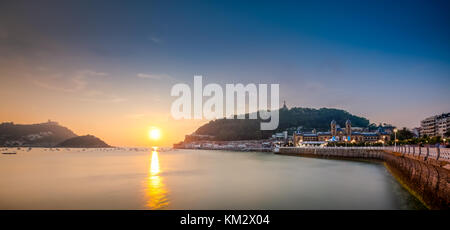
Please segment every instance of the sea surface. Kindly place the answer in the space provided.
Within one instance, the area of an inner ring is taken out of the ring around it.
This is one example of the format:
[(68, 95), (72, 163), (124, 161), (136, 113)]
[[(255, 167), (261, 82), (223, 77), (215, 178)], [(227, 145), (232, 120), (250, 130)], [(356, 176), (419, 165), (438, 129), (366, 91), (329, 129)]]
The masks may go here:
[(425, 209), (423, 205), (399, 184), (381, 163), (321, 159), (276, 155), (272, 153), (198, 150), (173, 150), (161, 152), (133, 148), (109, 149), (54, 149), (34, 148), (30, 149), (8, 149), (18, 153), (14, 155), (0, 154), (0, 209)]

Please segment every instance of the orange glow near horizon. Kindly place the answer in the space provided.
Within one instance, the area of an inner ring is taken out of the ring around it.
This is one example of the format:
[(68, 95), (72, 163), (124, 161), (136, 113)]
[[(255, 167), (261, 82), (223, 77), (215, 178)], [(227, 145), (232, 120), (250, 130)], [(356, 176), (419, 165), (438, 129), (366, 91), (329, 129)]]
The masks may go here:
[[(115, 85), (105, 80), (111, 73), (106, 76), (86, 76), (79, 73), (64, 69), (45, 72), (36, 71), (35, 66), (31, 65), (24, 70), (21, 66), (14, 69), (12, 64), (9, 68), (0, 68), (0, 76), (4, 76), (1, 81), (0, 88), (0, 94), (4, 99), (1, 106), (8, 109), (0, 109), (0, 122), (13, 122), (17, 124), (34, 124), (46, 122), (50, 119), (71, 130), (77, 135), (94, 135), (112, 146), (123, 147), (149, 147), (153, 146), (168, 147), (183, 140), (186, 135), (192, 133), (209, 120), (176, 120), (171, 117), (170, 108), (173, 97), (162, 97), (156, 92), (147, 89), (141, 94), (135, 92), (141, 92), (135, 88), (123, 84)], [(154, 140), (149, 138), (150, 127), (157, 127), (160, 131), (160, 140)], [(84, 88), (71, 88), (80, 76), (84, 81)], [(141, 78), (130, 79), (129, 84), (138, 84), (146, 87)], [(161, 90), (168, 86), (168, 92), (173, 83), (167, 82), (161, 85)], [(26, 77), (26, 72), (33, 72), (33, 78)], [(115, 94), (118, 98), (110, 96)], [(114, 100), (121, 98), (125, 100)]]
[[(102, 110), (97, 113), (93, 113), (88, 119), (79, 119), (84, 116), (84, 110), (77, 110), (70, 116), (63, 114), (65, 110), (57, 110), (51, 107), (47, 107), (49, 113), (54, 115), (46, 115), (43, 110), (41, 114), (34, 115), (34, 111), (30, 112), (26, 112), (26, 110), (18, 109), (17, 112), (5, 111), (0, 111), (0, 122), (13, 122), (16, 124), (33, 124), (45, 122), (50, 119), (71, 130), (77, 135), (82, 135), (91, 134), (103, 140), (108, 144), (113, 146), (148, 147), (156, 146), (163, 147), (168, 147), (183, 140), (186, 134), (190, 134), (202, 125), (207, 123), (207, 120), (175, 120), (170, 117), (170, 114), (162, 113), (156, 113), (148, 117), (130, 118), (124, 116), (115, 111), (107, 112)], [(154, 140), (149, 137), (151, 127), (157, 127), (160, 131), (160, 136), (159, 140)], [(3, 112), (9, 112), (5, 116)], [(41, 111), (40, 107), (35, 110)], [(78, 117), (73, 118), (75, 113)], [(149, 127), (149, 121), (152, 122)]]

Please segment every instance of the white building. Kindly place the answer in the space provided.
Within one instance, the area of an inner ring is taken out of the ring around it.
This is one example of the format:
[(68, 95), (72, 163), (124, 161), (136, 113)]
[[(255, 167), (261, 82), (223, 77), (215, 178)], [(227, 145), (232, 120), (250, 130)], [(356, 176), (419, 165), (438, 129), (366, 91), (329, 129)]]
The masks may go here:
[(421, 121), (421, 129), (420, 136), (439, 136), (443, 137), (446, 132), (450, 130), (450, 113), (445, 113), (443, 114), (430, 117), (429, 117)]

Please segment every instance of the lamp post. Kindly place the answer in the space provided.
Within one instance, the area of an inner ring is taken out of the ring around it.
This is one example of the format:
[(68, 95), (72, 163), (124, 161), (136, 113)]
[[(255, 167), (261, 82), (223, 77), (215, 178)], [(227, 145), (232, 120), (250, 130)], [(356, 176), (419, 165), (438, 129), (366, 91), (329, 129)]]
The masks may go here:
[(396, 128), (392, 131), (394, 131), (394, 149), (396, 149), (396, 143), (397, 141), (396, 134), (398, 130)]

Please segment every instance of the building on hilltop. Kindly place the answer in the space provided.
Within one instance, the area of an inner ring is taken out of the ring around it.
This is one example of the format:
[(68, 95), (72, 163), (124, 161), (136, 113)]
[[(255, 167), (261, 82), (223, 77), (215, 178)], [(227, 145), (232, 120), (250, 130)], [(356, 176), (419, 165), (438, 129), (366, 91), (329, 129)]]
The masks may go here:
[(44, 123), (41, 124), (50, 125), (59, 125), (59, 123), (51, 120), (49, 118), (48, 121)]

